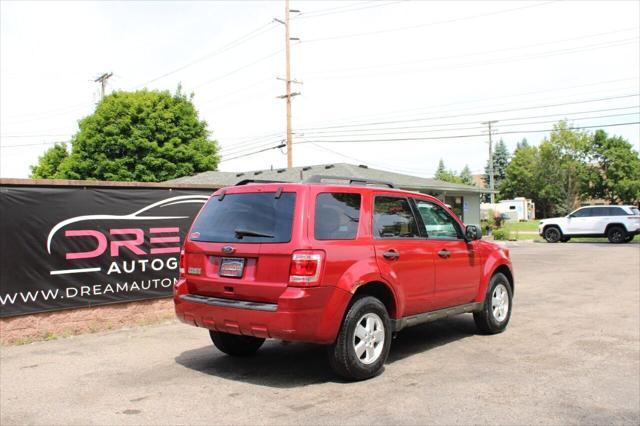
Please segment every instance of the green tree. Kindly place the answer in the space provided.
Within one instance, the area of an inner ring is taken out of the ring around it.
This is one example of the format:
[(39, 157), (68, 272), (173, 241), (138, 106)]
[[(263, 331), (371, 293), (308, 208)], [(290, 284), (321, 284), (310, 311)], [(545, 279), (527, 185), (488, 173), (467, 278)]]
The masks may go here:
[(593, 134), (590, 144), (591, 164), (587, 194), (592, 197), (605, 199), (612, 203), (634, 204), (640, 201), (640, 157), (629, 142), (621, 137), (615, 136), (609, 137), (605, 131), (598, 130)]
[[(509, 163), (510, 155), (507, 147), (504, 141), (500, 139), (494, 148), (493, 155), (494, 187), (498, 188), (505, 175), (506, 168)], [(486, 186), (489, 187), (490, 183), (490, 165), (488, 159), (485, 168), (485, 173), (483, 177)]]
[(60, 165), (69, 155), (65, 143), (57, 143), (47, 150), (44, 155), (40, 157), (37, 165), (31, 167), (31, 178), (35, 179), (58, 178), (64, 178), (58, 172)]
[(451, 170), (447, 170), (442, 159), (440, 159), (434, 178), (438, 180), (454, 183), (462, 183), (461, 179), (456, 172)]
[(549, 157), (544, 165), (556, 168), (550, 171), (551, 175), (560, 180), (556, 183), (562, 185), (562, 206), (558, 206), (558, 212), (565, 212), (570, 211), (580, 206), (580, 202), (585, 198), (589, 182), (589, 168), (587, 164), (590, 145), (590, 137), (587, 132), (571, 129), (567, 122), (563, 120), (558, 123), (545, 141), (549, 142), (554, 147), (553, 154), (558, 157)]
[(516, 149), (511, 160), (505, 170), (505, 177), (498, 188), (503, 198), (525, 197), (536, 200), (538, 195), (537, 174), (537, 169), (539, 165), (539, 152), (538, 147), (521, 144)]
[[(73, 136), (71, 153), (59, 164), (53, 175), (43, 177), (61, 177), (71, 179), (91, 179), (102, 180), (156, 182), (216, 169), (219, 161), (217, 143), (208, 139), (207, 123), (199, 119), (191, 97), (185, 96), (179, 87), (175, 94), (164, 91), (152, 91), (144, 90), (133, 92), (117, 91), (104, 98), (98, 105), (94, 113), (79, 122), (80, 131)], [(43, 170), (40, 163), (33, 170)]]
[(474, 185), (473, 179), (472, 176), (471, 171), (468, 166), (469, 165), (465, 165), (460, 174), (460, 179), (461, 183), (468, 185)]

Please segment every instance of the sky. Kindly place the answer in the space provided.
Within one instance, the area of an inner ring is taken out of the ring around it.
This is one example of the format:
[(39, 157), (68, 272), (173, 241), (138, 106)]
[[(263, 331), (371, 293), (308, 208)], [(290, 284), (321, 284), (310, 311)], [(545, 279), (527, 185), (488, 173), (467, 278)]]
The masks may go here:
[[(495, 120), (493, 141), (503, 139), (511, 151), (525, 137), (531, 145), (540, 143), (560, 118), (591, 132), (597, 127), (624, 138), (640, 149), (640, 1), (307, 1), (291, 0), (291, 33), (291, 65), (294, 90), (301, 94), (293, 98), (293, 166), (345, 162), (424, 177), (432, 177), (441, 158), (448, 169), (460, 170), (467, 164), (474, 173), (482, 172), (489, 156), (485, 121)], [(220, 171), (241, 171), (286, 167), (286, 151), (280, 147), (286, 131), (284, 92), (284, 27), (273, 18), (283, 19), (285, 1), (147, 1), (113, 2), (0, 1), (0, 178), (26, 178), (39, 157), (55, 142), (68, 141), (78, 129), (78, 120), (92, 113), (100, 97), (97, 76), (112, 71), (106, 91), (144, 89), (175, 91), (178, 85), (193, 95), (195, 105), (221, 149)]]

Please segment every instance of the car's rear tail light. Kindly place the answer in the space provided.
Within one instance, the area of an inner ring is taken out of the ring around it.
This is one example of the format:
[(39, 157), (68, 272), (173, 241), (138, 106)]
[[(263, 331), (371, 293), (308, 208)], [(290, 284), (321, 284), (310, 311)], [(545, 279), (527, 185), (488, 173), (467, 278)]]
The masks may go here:
[(320, 284), (320, 280), (323, 264), (324, 256), (324, 252), (318, 251), (301, 251), (293, 253), (291, 261), (289, 283), (293, 286), (311, 286)]
[(184, 278), (185, 274), (185, 266), (186, 262), (185, 257), (185, 252), (183, 248), (180, 252), (179, 263), (179, 276), (180, 278)]

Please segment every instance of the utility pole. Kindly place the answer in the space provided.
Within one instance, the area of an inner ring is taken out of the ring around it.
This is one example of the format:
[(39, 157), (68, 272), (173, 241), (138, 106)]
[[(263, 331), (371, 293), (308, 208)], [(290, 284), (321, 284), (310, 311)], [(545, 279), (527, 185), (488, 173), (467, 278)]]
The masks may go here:
[(99, 82), (101, 85), (101, 95), (100, 99), (103, 99), (105, 95), (106, 89), (106, 84), (108, 79), (113, 76), (113, 72), (108, 72), (110, 73), (105, 73), (101, 75), (101, 76), (94, 80), (94, 82)]
[(285, 12), (284, 21), (277, 19), (274, 20), (284, 25), (285, 29), (285, 86), (286, 94), (278, 97), (286, 100), (286, 125), (287, 167), (291, 168), (293, 167), (292, 144), (292, 110), (291, 101), (292, 97), (301, 94), (299, 93), (291, 93), (291, 84), (295, 82), (291, 78), (290, 44), (290, 40), (299, 40), (296, 38), (290, 38), (290, 12), (296, 13), (300, 11), (289, 9), (289, 0), (285, 0)]
[(491, 204), (495, 204), (495, 198), (494, 171), (493, 157), (492, 138), (492, 124), (499, 122), (494, 120), (492, 121), (488, 121), (480, 123), (488, 126), (489, 146), (489, 174), (490, 192), (491, 190), (490, 196), (490, 200)]

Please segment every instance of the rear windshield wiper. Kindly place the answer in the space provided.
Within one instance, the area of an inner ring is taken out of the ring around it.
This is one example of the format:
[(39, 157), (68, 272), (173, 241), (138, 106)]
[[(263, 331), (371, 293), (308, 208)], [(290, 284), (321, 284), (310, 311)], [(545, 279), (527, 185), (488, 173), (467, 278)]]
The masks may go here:
[(234, 231), (236, 238), (241, 239), (246, 236), (257, 237), (271, 238), (275, 238), (275, 236), (273, 235), (268, 234), (249, 230), (243, 229), (235, 229)]

